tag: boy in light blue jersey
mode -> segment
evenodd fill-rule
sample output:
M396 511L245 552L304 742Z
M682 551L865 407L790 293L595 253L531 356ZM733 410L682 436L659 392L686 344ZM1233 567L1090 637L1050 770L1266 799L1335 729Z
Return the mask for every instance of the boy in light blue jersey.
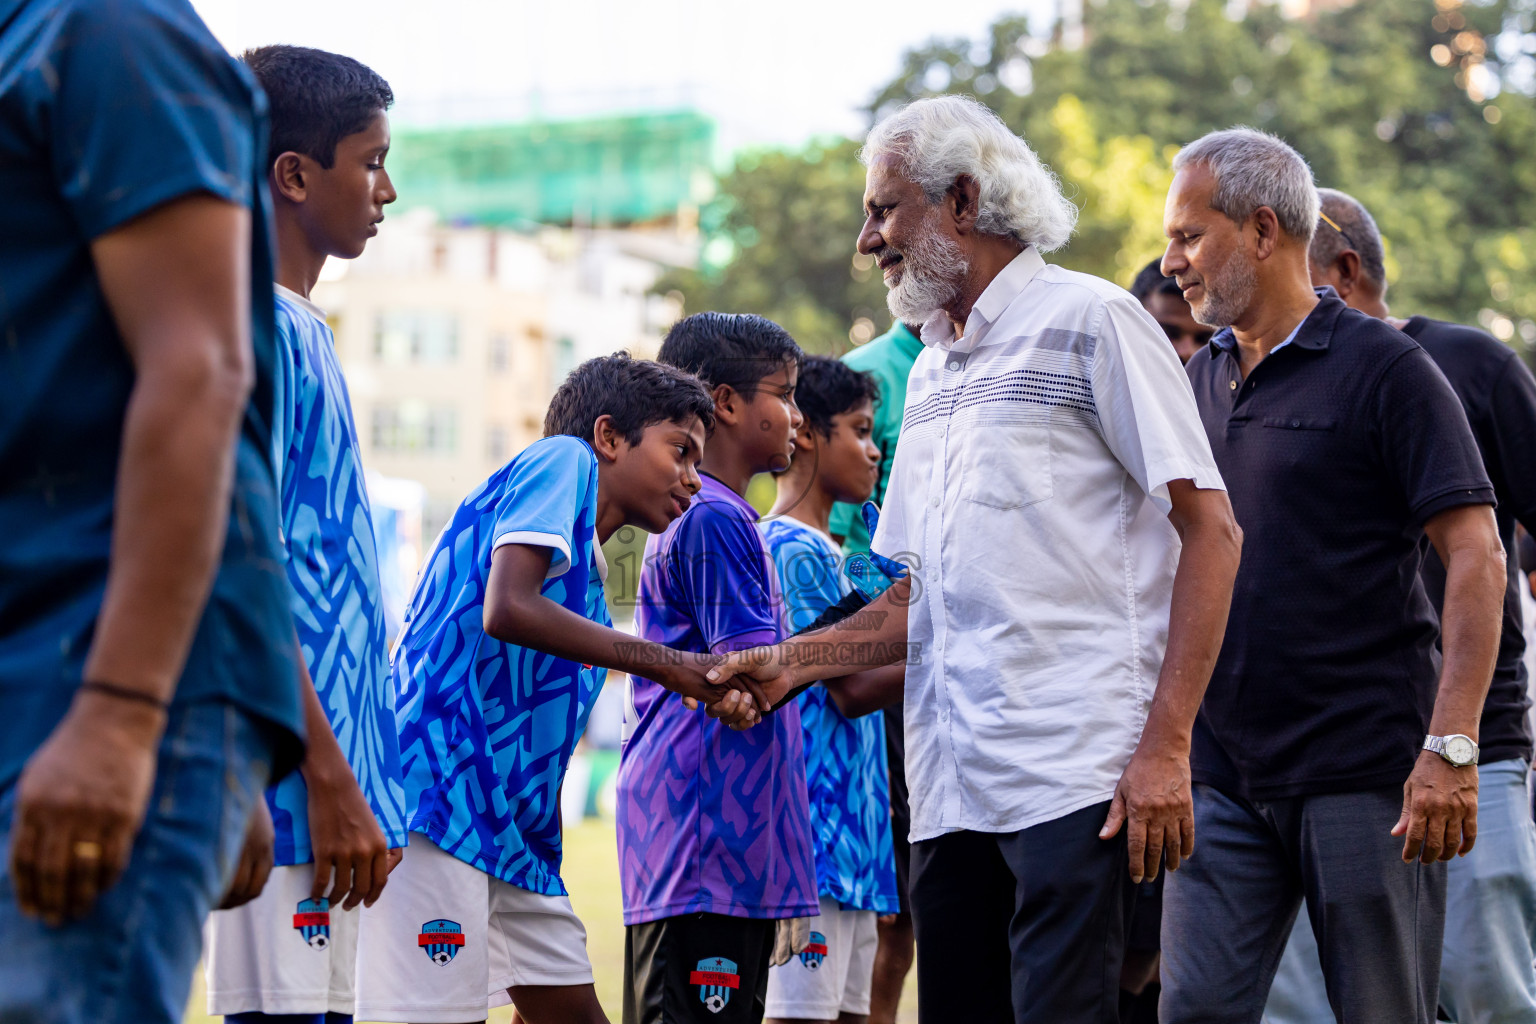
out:
M769 1019L853 1023L869 1014L878 916L898 912L883 716L873 713L889 702L890 694L873 691L868 673L814 685L799 698L820 905L805 952L770 970L765 1011ZM839 548L827 531L834 502L860 503L869 497L879 477L880 454L871 437L877 388L873 378L831 358L808 357L801 371L794 396L807 424L796 436L796 454L788 470L777 479L776 501L762 528L778 572L788 631L803 631L850 592ZM901 665L879 673L900 674Z
M376 899L405 839L404 794L389 677L377 553L349 396L324 313L307 298L327 258L359 256L395 193L382 164L390 142L385 111L393 97L384 80L351 58L297 47L275 46L250 51L242 57L270 99L272 140L268 173L278 240L276 315L278 346L273 452L278 472L283 550L302 667L312 684L303 687L309 748L303 767L266 792L274 830L274 868L259 899L209 918L206 968L209 1011L239 1024L315 1024L352 1019L358 903Z
M600 545L624 524L659 533L685 511L700 485L697 467L714 414L710 393L689 373L619 354L582 363L555 393L546 418L544 436L491 475L464 500L432 547L415 585L394 662L410 843L384 897L363 915L359 1016L386 1022L457 1022L483 1020L489 1007L512 1002L526 1024L607 1021L595 995L583 928L572 910L562 878L558 789L608 669L646 673L676 692L713 702L721 692L703 682L711 658L674 652L612 629L602 590L606 569Z

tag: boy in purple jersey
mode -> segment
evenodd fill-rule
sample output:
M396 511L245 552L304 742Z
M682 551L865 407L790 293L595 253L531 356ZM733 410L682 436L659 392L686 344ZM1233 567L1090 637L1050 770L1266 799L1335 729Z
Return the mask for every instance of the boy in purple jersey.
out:
M649 679L631 676L618 790L618 834L626 932L625 1024L679 1024L686 1021L761 1022L777 920L815 916L819 909L811 840L799 708L787 705L758 729L735 733L700 710L690 710ZM776 641L782 634L776 573L757 528L758 515L742 496L754 474L787 469L802 417L793 399L802 353L786 330L759 316L700 313L673 326L657 358L699 375L714 394L716 426L701 466L704 485L690 510L649 543L638 589L637 628L643 638L686 651L720 653Z

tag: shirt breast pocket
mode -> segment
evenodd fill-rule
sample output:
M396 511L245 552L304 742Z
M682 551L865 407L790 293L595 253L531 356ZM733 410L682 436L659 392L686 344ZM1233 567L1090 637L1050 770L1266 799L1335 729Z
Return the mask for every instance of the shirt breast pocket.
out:
M1261 421L1265 440L1263 459L1277 479L1296 479L1299 486L1310 486L1319 465L1335 465L1340 455L1338 449L1339 437L1336 419L1290 415L1264 417Z
M992 424L971 432L963 439L967 447L961 458L960 497L969 503L998 510L1020 509L1049 499L1053 496L1052 429L1049 423L1028 424Z

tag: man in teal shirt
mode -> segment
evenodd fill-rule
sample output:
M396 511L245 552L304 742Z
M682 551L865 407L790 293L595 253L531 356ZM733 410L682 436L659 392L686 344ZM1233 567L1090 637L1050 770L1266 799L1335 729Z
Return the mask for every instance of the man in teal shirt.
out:
M923 345L916 334L898 320L885 334L845 354L841 359L849 366L872 375L878 382L880 391L871 438L881 451L879 480L871 499L877 503L883 501L901 425L908 375ZM830 521L830 533L843 540L844 555L869 550L870 539L856 505L839 503L833 506Z
M905 774L902 704L898 701L884 710L897 881L901 910L894 920L881 919L868 1024L894 1024L904 981L913 963L914 941L907 891L910 854L908 796ZM880 450L879 479L870 500L883 502L901 427L909 374L923 344L910 327L897 320L885 334L843 355L843 362L876 378L879 390L871 438ZM844 557L869 549L870 538L857 506L846 503L834 504L829 522L830 532L843 542ZM884 553L900 561L900 552Z

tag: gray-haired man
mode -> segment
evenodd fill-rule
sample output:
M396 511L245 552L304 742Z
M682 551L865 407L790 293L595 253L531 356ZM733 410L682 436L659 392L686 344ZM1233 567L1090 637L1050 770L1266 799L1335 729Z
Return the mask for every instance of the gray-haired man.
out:
M1536 826L1530 815L1529 767L1532 751L1519 588L1525 585L1514 558L1510 558L1497 663L1479 726L1479 838L1475 850L1449 864L1444 956L1439 1001L1454 1022L1474 1024L1536 1020ZM1373 217L1357 200L1341 191L1320 189L1322 219L1308 252L1314 284L1332 286L1349 306L1393 324L1420 344L1444 373L1464 407L1499 502L1495 515L1505 549L1513 550L1516 521L1536 530L1536 380L1513 350L1482 330L1419 316L1399 320L1389 314L1383 244ZM1298 919L1265 1014L1270 1024L1305 1024L1317 1017L1306 1009L1328 1005L1315 944L1305 919ZM1431 552L1422 571L1429 594L1438 607L1445 587L1445 568Z
M1333 291L1313 291L1306 254L1318 217L1318 197L1306 161L1279 139L1246 128L1208 134L1179 153L1165 212L1165 271L1176 277L1200 322L1223 328L1187 365L1205 427L1247 540L1225 641L1196 724L1191 762L1201 851L1164 889L1162 1021L1258 1022L1289 929L1303 899L1319 939L1331 1006L1339 1021L1433 1022L1443 926L1446 860L1471 849L1476 830L1478 722L1495 659L1505 563L1491 508L1495 497L1458 399L1425 352L1387 324L1346 307ZM1435 616L1418 573L1426 534L1447 566L1440 663Z
M859 613L824 631L730 658L719 672L751 671L775 698L800 682L877 667L916 645L905 674L905 725L913 847L911 898L918 950L920 1017L926 1021L1118 1024L1118 983L1132 883L1178 865L1195 839L1188 776L1189 730L1220 641L1241 541L1176 357L1161 330L1135 299L1110 283L1045 264L1038 252L1065 244L1076 213L1030 148L985 107L956 96L917 101L874 127L866 143L866 221L857 246L878 260L898 319L921 324L924 349L913 366L889 489L873 548L908 560L914 574ZM823 651L843 659L829 669Z

